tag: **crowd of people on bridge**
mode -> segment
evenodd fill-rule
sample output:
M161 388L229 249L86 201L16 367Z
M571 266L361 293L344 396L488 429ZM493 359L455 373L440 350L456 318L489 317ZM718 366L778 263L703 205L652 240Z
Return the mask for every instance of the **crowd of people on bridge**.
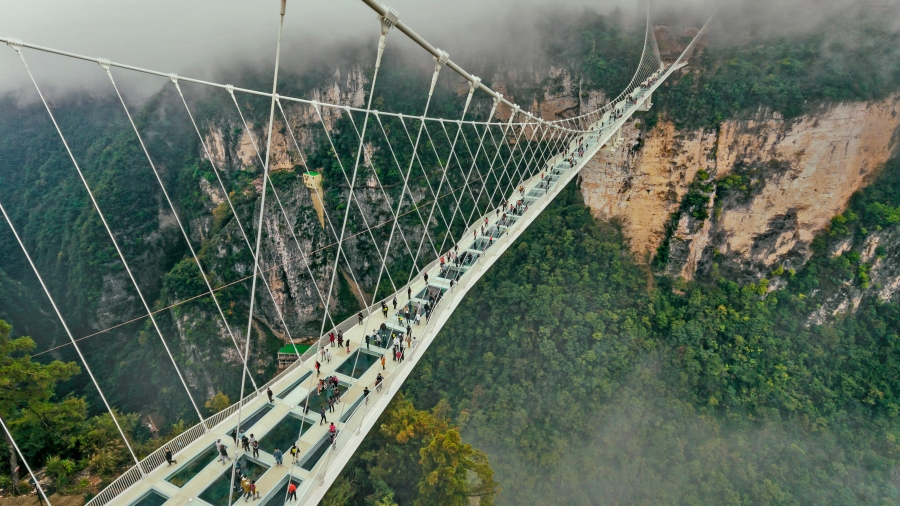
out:
M436 306L442 299L445 290L428 284L428 273L423 273L428 298L414 301L411 285L406 291L408 302L399 309L396 295L391 302L398 327L388 326L390 310L386 300L381 302L381 312L385 320L370 334L364 333L365 349L370 350L372 345L385 350L380 359L381 370L377 374L373 385L376 392L381 392L385 381L386 356L389 349L392 361L402 363L408 350L416 346L417 340L413 335L413 325L420 326L423 318L428 323ZM508 227L515 223L513 216L521 216L528 210L524 185L519 185L518 190L520 198L513 203L505 200L495 209L496 226L491 226L488 217L473 232L474 248L484 251L502 232L500 227ZM316 381L315 396L325 395L326 400L320 407L320 425L328 424L327 429L330 444L336 445L338 428L334 420L328 422L328 415L335 412L335 405L341 403L343 391L338 375L333 374ZM477 254L466 250L460 256L458 245L439 258L442 278L449 279L450 289L463 273L462 267L471 265L477 258ZM320 376L322 363L330 363L333 357L331 349L351 351L351 340L339 329L328 334L328 345L319 349L319 360L315 361L316 378ZM236 457L233 476L234 490L246 501L260 498L260 492L254 479L241 468L241 460ZM233 441L246 453L259 458L260 444L253 434L246 435L241 428L234 430ZM546 173L542 172L535 189L548 190L561 174L558 168L552 168ZM577 146L564 160L572 169L583 156L586 150L585 139L583 135L577 141ZM639 102L636 97L629 96L610 112L612 120L621 119L626 108ZM214 444L218 462L224 465L232 460L228 453L228 446L218 438ZM300 452L296 442L287 450L294 466L299 462ZM282 466L284 453L276 447L272 454L276 467ZM165 446L163 455L169 466L177 463L170 448ZM296 500L297 485L290 481L287 490L288 500ZM654 75L639 85L644 90L657 83L658 76ZM367 405L371 391L366 384L361 395ZM304 414L308 414L311 396L307 396L302 404ZM266 391L270 403L275 401L270 387ZM358 311L357 318L360 325L364 323L363 313ZM479 243L479 238L487 238L487 244Z

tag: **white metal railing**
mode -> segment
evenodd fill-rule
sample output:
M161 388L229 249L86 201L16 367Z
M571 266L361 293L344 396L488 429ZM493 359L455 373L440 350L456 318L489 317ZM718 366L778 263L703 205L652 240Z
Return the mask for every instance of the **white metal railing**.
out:
M307 491L312 487L321 488L334 460L346 460L339 451L354 435L358 435L364 425L374 424L382 409L370 412L367 408L375 403L387 405L383 398L389 400L403 382L417 362L421 351L427 349L436 332L446 320L443 316L444 309L455 307L448 302L464 294L481 277L467 276L465 282L456 284L436 304L422 334L423 338L408 354L403 362L384 381L380 392L371 391L368 401L357 405L339 431L335 446L328 450L324 462L320 461L314 468L316 472L305 486ZM525 214L529 214L528 219L520 219L509 227L514 232L505 234L479 255L466 273L489 267L528 225L518 226L524 223L530 224L536 217L583 166L586 160L590 159L646 100L649 95L673 72L685 64L669 66L667 72L652 86L642 89L637 99L607 126L603 119L596 129L585 134L585 153L580 164L566 169L567 173L556 182L553 191L545 193ZM144 473L149 473L164 463L164 445L140 461L140 469L134 465L84 506L103 506L140 480ZM357 325L357 316L353 315L336 325L317 340L299 359L256 390L243 398L239 404L246 405L267 389L304 364L317 353L318 347L327 341L329 332L347 331ZM167 445L176 454L237 411L239 403L236 402L227 408L213 415L172 439ZM362 310L363 316L367 317L397 294L392 294ZM570 149L551 158L548 165L554 167L564 159ZM423 268L422 272L429 272L440 260L436 259ZM595 143L593 147L586 146L592 139ZM611 134L601 142L601 138L607 133ZM403 286L400 294L411 284Z
M301 502L320 499L336 475L334 468L339 472L349 457L348 453L343 451L354 438L359 439L353 449L361 442L363 427L374 425L383 410L408 375L408 371L415 367L421 354L429 345L463 295L481 278L477 276L464 276L463 282L451 287L437 303L422 334L423 338L416 348L412 349L404 361L384 380L380 391L372 391L366 401L356 406L338 432L334 443L317 465L313 467L314 473L304 486ZM647 98L677 67L673 65L654 86L642 87L641 92L608 127L603 123L584 136L584 154L575 166L565 168L565 174L555 181L552 188L543 195L514 223L508 227L508 231L477 257L466 273L486 271L505 251L581 169L612 137L637 110L645 103ZM548 167L555 167L560 163L564 163L568 150L548 161ZM434 266L435 261L422 272L426 272ZM370 405L381 409L369 409ZM445 309L451 310L444 316Z

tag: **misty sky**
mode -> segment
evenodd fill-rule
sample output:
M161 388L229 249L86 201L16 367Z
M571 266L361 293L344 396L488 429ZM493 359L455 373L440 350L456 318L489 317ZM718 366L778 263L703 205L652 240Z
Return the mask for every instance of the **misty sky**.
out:
M3 1L6 5L0 18L0 33L36 44L162 71L194 76L208 76L211 70L236 63L271 62L274 56L279 0L78 0ZM638 12L636 2L609 0L489 0L392 0L386 3L399 11L401 19L435 45L449 52L462 66L465 52L505 44L513 31L521 39L536 20L554 4L580 10L587 7L610 13L617 4L626 13ZM373 54L379 31L374 12L359 0L289 1L285 21L284 55L287 66L302 64L312 52L336 43L355 40L371 42ZM71 62L30 51L27 56L35 74L49 86L65 89L104 86L103 76L98 66L85 62ZM4 48L0 56L0 94L29 84L14 51ZM153 78L129 76L150 92L158 86ZM409 46L409 40L393 33L389 44ZM689 0L693 5L707 3L703 0Z
M217 69L243 64L270 65L274 57L279 0L43 0L23 1L1 0L5 4L0 19L0 33L37 44L167 72L210 78ZM638 20L644 4L633 0L392 0L385 2L399 11L402 20L436 46L448 51L455 61L466 68L466 58L493 51L524 53L534 49L528 38L531 27L552 9L563 9L575 15L586 7L606 14L619 7L627 19ZM373 55L379 28L373 12L359 0L288 0L283 49L285 66L299 68L314 55L338 43L357 41L371 43ZM726 0L718 29L723 32L722 22L758 23L781 30L809 24L836 6L854 3L849 0ZM85 89L98 93L107 92L107 82L98 65L27 51L28 61L39 81L51 91ZM654 19L680 13L702 21L717 0L653 0ZM0 53L0 94L31 86L15 53L5 47ZM132 87L132 93L148 95L164 84L163 79L118 72L117 79ZM413 47L405 37L395 32L389 39L389 47Z

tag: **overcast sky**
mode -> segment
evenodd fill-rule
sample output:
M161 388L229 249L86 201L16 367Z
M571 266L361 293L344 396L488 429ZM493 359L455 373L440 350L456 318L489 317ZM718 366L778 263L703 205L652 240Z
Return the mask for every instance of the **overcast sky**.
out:
M32 43L166 72L195 76L208 76L210 71L228 64L274 60L279 0L36 0L24 1L0 0L5 5L0 16L0 33ZM388 4L399 11L401 19L433 44L457 56L481 45L492 46L507 40L510 31L526 32L538 17L553 5L576 9L590 8L609 13L618 3L625 12L636 13L638 5L634 1L595 0L389 0ZM379 27L373 11L360 0L288 0L283 48L286 64L297 65L308 59L309 54L324 46L355 39L370 42L374 51ZM73 62L28 51L29 63L41 80L60 89L103 86L103 76L98 66L84 62ZM0 54L0 93L26 85L21 64L13 51L3 48ZM404 37L392 34L390 44L408 45ZM154 78L140 77L144 87ZM692 4L705 4L707 0L687 0ZM465 67L465 61L453 59Z
M162 71L189 76L211 77L216 69L250 63L272 65L280 0L0 0L3 7L0 19L0 34L40 45ZM401 19L434 45L448 51L454 60L465 68L465 58L512 44L512 50L528 52L527 37L531 27L552 9L567 9L575 15L586 7L607 14L618 6L631 20L645 5L634 0L387 0L388 4L397 9ZM283 49L285 66L296 67L310 60L310 56L338 43L356 40L371 43L373 55L379 29L373 11L360 0L288 0ZM810 24L835 9L858 3L852 0L726 0L718 25L737 22L764 24L777 31ZM106 93L108 84L98 66L85 62L75 62L28 50L29 63L41 84L56 92L79 88ZM0 53L0 94L31 86L15 53L5 47ZM708 14L716 0L653 0L654 19L680 11L697 20ZM164 83L162 79L119 72L116 77L143 94L151 93ZM412 47L406 37L391 34L389 46ZM895 0L865 0L891 3Z

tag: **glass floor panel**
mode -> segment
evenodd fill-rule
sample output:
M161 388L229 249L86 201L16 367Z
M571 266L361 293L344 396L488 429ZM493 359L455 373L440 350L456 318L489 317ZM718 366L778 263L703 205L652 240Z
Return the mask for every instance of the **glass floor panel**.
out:
M166 478L166 481L178 487L182 487L202 470L205 466L214 461L219 456L214 446L210 446L208 449L190 461L175 473Z
M445 279L452 279L458 281L465 271L458 268L454 266L447 265L439 271L438 277Z
M320 411L320 408L324 406L327 411L328 403L328 395L327 390L323 390L319 395L314 387L313 389L307 397L297 405L305 410L303 411L307 414L311 413L318 416ZM346 393L350 386L348 383L340 381L339 384L342 394Z
M400 335L401 331L390 326L385 325L384 328L380 328L376 331L378 338L374 338L370 339L370 345L379 348L387 348L392 338L392 334Z
M431 285L428 285L426 288L419 292L419 293L415 298L423 300L427 300L431 297L435 296L440 293L444 292L448 289Z
M316 445L313 449L309 451L302 461L300 465L301 468L308 471L314 467L330 447L330 435L325 435Z
M304 382L312 373L312 371L307 371L301 378L294 382L289 386L278 394L275 396L279 399L283 399L289 395L294 390Z
M466 251L462 257L461 265L465 267L469 267L480 257L480 253L478 252Z
M315 423L308 419L302 418L296 415L289 413L260 439L260 448L266 452L272 454L276 448L281 449L283 454L287 456L290 448L299 438L304 433Z
M364 396L360 395L353 403L352 405L348 407L342 415L341 414L340 421L345 424L350 418L353 415L354 411L364 399Z
M131 506L161 506L169 499L155 490L151 490L140 499L132 504Z
M362 349L356 349L334 372L357 379L361 377L371 367L380 361L380 355L369 353Z
M483 251L494 244L489 238L479 237L472 246L472 248L479 251Z
M258 410L251 416L241 420L240 426L242 431L245 432L266 415L275 406L268 403ZM235 428L232 428L227 434L233 441L235 438Z
M545 190L541 189L532 189L527 195L527 197L532 198L537 198L542 196L546 193ZM526 202L527 204L528 200L526 197Z
M500 229L498 232L498 227L497 227L493 225L486 231L486 236L489 237L493 237L495 241L496 240L503 236L505 232L505 230Z
M415 315L417 311L421 314L424 314L424 306L427 300L417 300L413 300L408 302L403 305L401 310L404 316L404 320L410 319L413 320L415 319Z
M516 217L510 216L506 216L508 217L501 219L498 224L505 227L509 227L516 223L517 219Z
M231 502L235 503L236 499L240 498L242 492L238 492L240 483L240 479L235 477L234 483L237 488L234 492L231 489L231 465L225 465L225 471L217 479L198 496L201 499L214 506L227 506L229 503L229 492L231 492ZM241 476L247 476L251 481L257 480L268 470L267 466L244 455L239 460L240 470Z
M286 476L281 481L274 491L266 496L263 502L260 506L283 506L287 504L291 504L290 502L286 502L289 478L299 490L302 480L296 477L292 478Z
M400 328L404 329L407 324L407 318L406 314L402 311L396 311L389 320L385 321L389 325L393 325L394 328Z

